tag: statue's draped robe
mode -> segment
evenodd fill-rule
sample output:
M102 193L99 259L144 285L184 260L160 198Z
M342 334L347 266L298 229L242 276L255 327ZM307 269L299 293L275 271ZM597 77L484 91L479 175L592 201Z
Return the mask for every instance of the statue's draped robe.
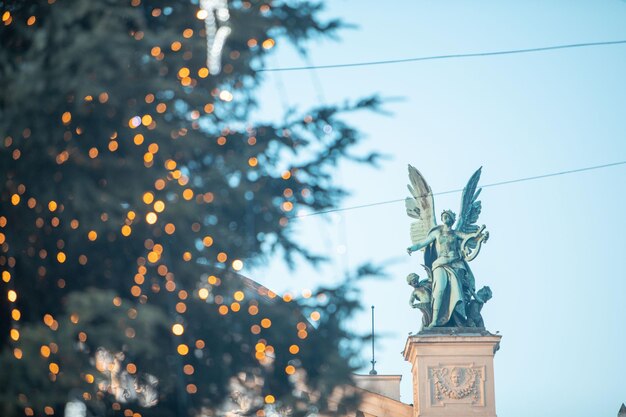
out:
M436 320L434 326L444 326L448 324L460 324L451 321L455 312L458 315L454 318L463 322L466 320L465 300L464 295L468 290L469 278L470 272L465 261L457 260L450 263L439 265L435 261L433 264L433 293L438 291L441 286L445 287L443 293L439 311L436 314L433 310L433 320Z
M427 254L425 258L427 264L431 262L431 267L433 277L432 292L434 302L434 294L437 294L439 289L443 287L444 289L441 296L441 304L438 312L433 311L433 326L462 325L467 320L466 305L474 291L474 277L466 261L459 259L451 261L447 261L441 258L437 259L436 251L433 242L426 250Z

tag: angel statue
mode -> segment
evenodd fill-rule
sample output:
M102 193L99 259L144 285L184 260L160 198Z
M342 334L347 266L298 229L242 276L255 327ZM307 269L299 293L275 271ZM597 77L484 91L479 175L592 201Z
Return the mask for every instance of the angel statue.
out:
M475 225L481 211L481 202L477 200L481 190L476 190L482 168L478 169L472 176L463 191L462 196L460 217L454 229L456 214L448 209L441 213L441 225L436 224L433 195L430 187L417 169L409 165L409 177L411 183L408 187L412 196L405 199L407 214L417 220L411 224L411 237L413 245L407 248L408 255L423 248L424 252L424 265L430 281L429 314L424 314L424 326L429 327L453 327L476 326L476 321L468 320L468 308L478 300L482 301L482 297L477 297L475 290L475 280L468 263L478 255L482 244L488 240L489 235L484 226ZM410 303L424 311L424 303L414 304ZM424 285L422 280L419 285Z

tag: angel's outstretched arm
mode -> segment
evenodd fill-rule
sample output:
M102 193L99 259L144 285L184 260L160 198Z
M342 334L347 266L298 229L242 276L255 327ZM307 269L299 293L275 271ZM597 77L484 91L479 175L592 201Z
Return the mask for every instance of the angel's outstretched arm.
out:
M413 252L414 252L425 247L429 244L435 241L436 237L434 231L431 231L427 236L426 238L417 242L413 245L407 248L407 251L409 255Z

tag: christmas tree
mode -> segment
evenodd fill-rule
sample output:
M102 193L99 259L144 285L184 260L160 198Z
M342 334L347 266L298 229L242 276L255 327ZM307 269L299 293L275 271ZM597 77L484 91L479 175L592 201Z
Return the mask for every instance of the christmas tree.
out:
M0 303L0 412L3 416L32 415L173 416L226 415L229 411L260 416L275 414L303 415L336 407L328 401L335 388L350 381L353 336L342 324L359 305L351 294L355 277L372 272L363 268L338 288L327 288L299 299L287 294L280 296L238 274L245 264L261 263L279 250L291 265L297 255L313 263L322 259L299 243L291 231L296 209L322 210L335 207L346 192L332 183L331 170L342 159L374 160L375 154L356 159L348 154L361 136L340 118L343 112L376 108L378 100L370 99L343 106L321 106L300 114L288 113L282 123L251 122L261 70L278 42L290 42L305 52L307 40L332 35L343 25L338 21L320 19L321 5L308 2L111 0L87 1L1 1L0 96L1 170L0 236L3 297Z

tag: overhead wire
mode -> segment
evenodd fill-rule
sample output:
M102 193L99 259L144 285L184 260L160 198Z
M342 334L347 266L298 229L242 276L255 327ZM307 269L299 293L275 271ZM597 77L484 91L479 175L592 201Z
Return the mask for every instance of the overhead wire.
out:
M508 180L482 185L481 188L488 188L541 179L552 177L565 175L587 171L595 170L622 165L626 165L626 160L622 161L587 167L579 168L544 174ZM354 206L324 210L315 212L294 215L293 218L301 218L336 212L340 212L383 205L401 202L405 200L405 198L389 200ZM460 188L431 194L434 196L443 195L462 192L464 188Z
M327 253L331 253L335 248L344 247L344 252L342 257L332 257L336 270L340 270L337 275L348 275L350 263L349 258L349 252L347 249L347 225L345 216L340 215L338 222L338 234L332 238L333 243L327 238L331 235L320 228L318 230L320 236L326 245ZM326 104L326 98L322 82L314 68L309 73L312 85L320 104ZM310 56L306 54L301 54L301 57L307 65L313 68L315 67ZM337 179L340 184L344 181L340 170L337 174ZM337 239L338 244L334 243Z
M289 97L282 78L279 74L275 74L274 81L276 90L278 93L279 98L285 114L289 112ZM278 63L278 60L275 54L271 57L274 61L274 62Z
M394 64L434 60L457 59L465 58L495 56L532 53L566 49L591 47L615 45L626 44L626 40L615 40L611 41L607 41L565 44L530 48L480 52L472 53L449 54L387 60L323 65L311 65L292 67L262 68L257 70L259 72L268 72L314 70L368 66Z

